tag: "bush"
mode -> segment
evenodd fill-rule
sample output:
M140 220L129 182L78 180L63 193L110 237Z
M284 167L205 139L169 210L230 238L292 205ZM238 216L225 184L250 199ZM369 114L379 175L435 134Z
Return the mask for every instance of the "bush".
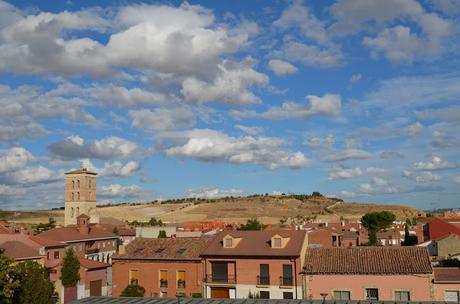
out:
M122 291L121 296L124 297L143 297L145 293L145 288L137 284L130 284Z

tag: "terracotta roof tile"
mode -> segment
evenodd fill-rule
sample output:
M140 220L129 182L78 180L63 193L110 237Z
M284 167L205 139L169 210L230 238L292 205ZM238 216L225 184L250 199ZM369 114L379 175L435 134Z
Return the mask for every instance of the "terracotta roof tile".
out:
M4 255L9 257L13 259L21 259L34 258L41 257L41 256L38 249L29 246L20 241L13 240L15 241L8 241L4 243L0 244L0 248L4 250Z
M202 254L202 256L287 256L294 257L299 256L306 236L306 231L297 230L266 230L262 231L222 231L214 237L210 244ZM290 239L284 248L271 248L271 238L276 235L280 235L282 237L290 237ZM242 238L235 248L223 248L223 239L226 235L230 235L235 238Z
M43 232L37 236L51 240L69 242L79 240L86 240L108 238L119 238L110 231L97 227L91 226L89 234L82 234L79 232L77 227L73 226L68 227L56 228Z
M80 263L80 266L89 270L93 270L97 269L106 268L111 266L110 264L92 260L82 258L79 259Z
M65 247L68 245L63 242L47 239L39 236L29 236L30 239L35 242L47 248L56 248Z
M307 251L304 270L307 274L404 274L427 273L432 273L432 270L427 249L420 247L353 247L351 248L309 248Z
M443 268L437 267L439 268L433 268L434 274L434 282L437 283L460 283L460 268L454 267L449 267Z
M138 238L132 241L126 248L126 252L123 254L117 254L112 256L112 260L121 259L146 259L153 260L157 259L162 260L200 260L200 254L206 246L207 247L212 238L205 236L201 237L161 238L156 239L144 238Z

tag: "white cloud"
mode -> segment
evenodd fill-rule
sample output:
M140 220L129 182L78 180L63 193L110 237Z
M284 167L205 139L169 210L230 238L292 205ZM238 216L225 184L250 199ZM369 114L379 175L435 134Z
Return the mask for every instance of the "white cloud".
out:
M404 158L404 155L402 153L395 151L384 151L379 154L380 158L385 159L400 159Z
M261 127L253 126L255 127L252 127L238 124L234 127L250 135L256 135L262 133L264 129Z
M258 116L268 119L276 120L293 118L300 119L306 119L314 115L323 116L335 116L340 114L341 108L341 96L334 94L326 94L321 97L319 96L309 95L305 98L308 100L308 104L303 104L291 102L285 102L279 107L272 107L267 111L260 114Z
M359 185L358 188L359 191L365 193L372 193L374 192L374 188L368 183L363 183Z
M25 190L21 188L11 186L7 185L0 184L0 197L5 198L19 197L24 194L25 194ZM1 1L0 4L1 6Z
M133 155L137 149L137 144L128 140L114 136L109 136L105 138L97 140L87 144L80 138L79 140L75 140L76 136L72 136L62 141L49 145L48 148L53 155L64 160L79 159L85 158L106 160L113 159L124 159Z
M361 176L363 172L360 168L347 168L343 166L339 165L334 165L329 171L329 175L328 179L331 180L347 179L354 178L358 176Z
M373 184L380 187L388 185L387 179L386 181L385 179L378 177L373 177L372 180L372 184Z
M268 77L265 75L256 71L252 67L253 63L252 60L246 60L244 63L237 64L226 61L218 65L220 71L215 78L210 82L193 77L186 78L182 83L182 88L181 92L187 100L202 102L220 102L230 104L249 104L259 100L248 88L253 85L262 86L268 83Z
M187 197L194 198L214 199L218 198L227 197L233 196L233 197L242 195L242 190L238 189L228 189L230 190L221 189L217 187L212 187L214 188L207 188L191 189L187 191Z
M190 110L186 108L159 108L152 111L145 109L128 111L132 121L132 126L139 129L150 130L163 130L172 129L187 128L192 127L195 123L195 117L194 113Z
M328 155L322 159L324 160L322 161L331 162L335 162L353 159L358 159L356 160L363 159L367 159L372 155L368 152L363 150L355 149L348 149L332 154Z
M24 148L20 147L15 147L5 150L0 150L0 174L19 170L25 168L28 162L32 161L34 158L32 154Z
M456 183L460 183L460 176L456 176L454 179L454 180Z
M420 122L417 122L411 125L406 128L404 133L405 133L409 136L414 136L421 132L422 131L424 127Z
M101 186L98 190L98 197L105 199L116 199L118 198L122 199L126 199L133 198L141 196L144 192L139 186L135 185L131 185L123 186L119 184L111 184L106 186Z
M90 169L90 170L98 173L100 177L127 177L132 176L141 169L141 165L135 161L129 161L124 164L120 161L116 161L111 163L106 161L103 168L98 168L92 163L90 159L81 159L80 162L82 167Z
M384 168L374 167L370 167L366 168L366 170L367 173L376 174L386 173L387 171L388 170Z
M281 60L275 59L271 59L268 64L268 68L272 71L277 75L283 75L296 73L298 70L296 67L288 62Z
M163 134L162 138L174 141L174 145L164 150L165 155L181 158L189 158L203 161L214 162L227 162L236 164L251 163L264 165L271 169L285 167L295 169L310 165L311 161L301 152L291 152L284 149L285 141L279 138L271 137L254 137L250 136L238 137L233 137L219 131L207 129L193 129L193 130L181 132L171 132Z
M435 9L445 14L445 15L452 16L456 15L460 13L460 0L431 0L429 1L433 8Z
M404 170L403 172L403 176L414 180L419 183L422 182L429 182L438 181L442 179L442 177L441 176L430 171L414 172L408 170Z
M443 160L439 157L437 156L433 156L431 160L432 161L424 162L418 162L414 163L414 168L417 170L435 170L450 169L459 168L458 164L448 162L448 161Z
M310 148L318 148L322 146L328 147L332 147L334 145L335 141L335 136L332 134L328 134L325 138L317 137L316 136L312 137L305 142L304 145Z
M433 120L438 120L456 125L460 125L460 107L456 106L451 106L442 108L417 111L416 110L415 115L418 119ZM460 80L459 83L460 86Z
M128 88L120 86L109 85L105 86L99 85L90 88L84 89L85 93L97 102L101 103L103 105L111 106L115 105L124 106L149 105L159 105L164 104L168 101L168 97L163 94L152 92L139 88Z
M352 83L355 83L361 80L362 76L361 74L353 74L350 79L351 84Z
M295 41L289 41L283 45L282 49L273 52L273 56L278 56L290 61L299 62L307 66L331 67L336 66L341 64L343 60L343 55L339 45L333 44L329 46L321 46L310 44L303 43Z

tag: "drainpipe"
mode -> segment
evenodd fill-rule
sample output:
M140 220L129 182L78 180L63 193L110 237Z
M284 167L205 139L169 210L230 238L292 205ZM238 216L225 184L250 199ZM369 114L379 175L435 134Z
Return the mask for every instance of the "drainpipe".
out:
M297 284L298 286L297 278L298 274L297 273L296 262L295 258L294 260L290 260L293 261L294 265L294 272L295 288L295 299L298 299L298 295Z

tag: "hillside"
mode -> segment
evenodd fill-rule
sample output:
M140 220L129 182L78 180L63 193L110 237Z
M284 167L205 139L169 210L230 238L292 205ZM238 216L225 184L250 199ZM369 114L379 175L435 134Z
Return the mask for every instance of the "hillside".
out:
M282 218L289 223L293 220L311 219L333 221L338 221L342 218L349 220L358 220L365 212L387 210L396 214L397 218L402 220L415 217L420 213L416 208L399 205L390 205L348 202L332 198L297 195L287 196L255 196L215 199L211 200L197 199L191 199L171 200L163 202L154 202L142 204L120 204L112 206L99 206L99 211L103 222L134 221L132 220L147 221L152 217L171 223L181 223L186 222L218 219L228 222L245 222L248 218L256 217L265 224L278 224ZM48 211L20 212L8 213L8 219L16 222L31 223L46 222L49 216L54 217L58 223L63 223L63 210L58 210Z

